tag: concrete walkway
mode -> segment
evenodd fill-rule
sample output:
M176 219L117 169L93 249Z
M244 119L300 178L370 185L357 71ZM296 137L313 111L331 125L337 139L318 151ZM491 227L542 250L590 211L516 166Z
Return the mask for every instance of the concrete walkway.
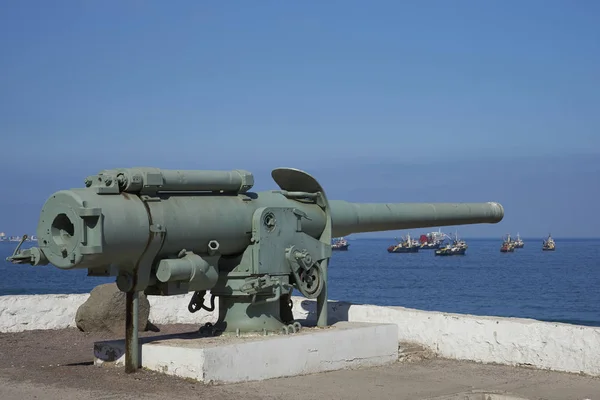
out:
M349 370L231 385L213 386L143 370L125 375L123 368L99 367L93 365L93 345L94 341L110 339L106 334L85 333L70 328L59 330L43 330L14 333L0 333L0 400L27 399L53 400L90 399L174 399L249 400L253 399L318 400L343 399L377 400L384 399L437 399L488 400L535 399L578 400L589 399L600 400L600 379L580 375L495 365L488 365L439 359L426 359L433 354L405 346L402 361L383 367ZM149 336L197 331L196 325L164 325L159 332L143 332L140 336ZM484 397L483 392L502 393L513 397Z
M600 379L576 375L520 368L436 359L409 363L399 363L386 367L331 372L308 376L277 379L260 382L218 386L209 386L145 371L126 376L120 369L85 366L85 374L74 373L71 380L65 379L59 372L55 383L51 381L60 366L47 367L34 381L30 374L19 374L18 368L0 370L0 400L37 399L57 400L86 399L180 399L209 398L213 400L240 399L301 399L305 400L342 399L480 399L501 400L524 399L550 399L563 400L600 399ZM495 396L484 396L484 393L495 393ZM29 375L29 379L23 379L23 375Z

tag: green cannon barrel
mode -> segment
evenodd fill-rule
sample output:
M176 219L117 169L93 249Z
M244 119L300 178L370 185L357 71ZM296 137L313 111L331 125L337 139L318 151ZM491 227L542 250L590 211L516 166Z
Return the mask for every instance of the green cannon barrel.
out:
M330 203L332 214L333 235L337 237L357 233L431 227L500 222L505 214L503 208L499 203L492 202L484 203L389 203L385 204L375 203L352 203L333 199Z
M250 198L243 196L214 196L182 195L165 197L149 206L137 196L124 193L117 195L102 195L86 189L75 189L54 193L43 206L37 232L40 248L50 263L62 269L91 268L108 264L134 262L143 252L152 233L151 226L162 226L167 234L159 255L171 257L183 249L203 253L211 240L219 242L219 253L226 255L240 254L250 243L253 213L260 207L290 207L298 209L307 215L302 222L302 231L317 239L323 231L326 219L324 211L315 204L307 204L289 199L277 192L261 192ZM498 222L503 218L503 209L498 203L420 204L403 203L387 204L363 204L330 200L334 237L354 233L380 231L425 227Z
M241 254L251 243L254 213L264 207L290 208L298 210L302 216L301 231L314 238L319 238L325 229L327 217L322 207L316 203L286 196L285 190L254 193L248 191L255 182L252 174L244 170L224 171L172 171L153 168L133 168L129 169L106 170L86 180L86 188L59 191L49 197L42 208L37 230L39 248L13 257L12 262L28 262L36 265L51 264L62 269L85 268L91 269L113 265L127 268L137 264L155 234L165 237L156 256L159 259L174 258L183 250L197 254L206 254L212 243L217 243L219 254L226 256ZM425 227L499 222L503 217L503 207L496 203L414 203L372 204L329 200L332 223L332 235L339 236L363 232L384 231Z

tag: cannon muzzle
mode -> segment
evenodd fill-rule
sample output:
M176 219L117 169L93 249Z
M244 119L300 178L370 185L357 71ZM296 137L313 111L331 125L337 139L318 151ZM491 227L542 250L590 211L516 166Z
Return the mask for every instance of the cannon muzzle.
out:
M337 237L358 233L419 228L487 223L496 223L502 221L504 214L503 207L498 203L493 202L483 203L354 203L338 200L330 200L332 219L333 235Z

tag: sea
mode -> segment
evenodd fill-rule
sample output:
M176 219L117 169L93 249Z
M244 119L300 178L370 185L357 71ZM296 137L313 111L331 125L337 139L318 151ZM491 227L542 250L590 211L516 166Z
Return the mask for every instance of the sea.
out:
M600 327L600 239L556 239L556 252L542 252L542 238L523 238L526 246L511 253L500 253L500 239L467 239L469 247L465 256L436 257L433 250L422 250L414 254L389 254L386 248L394 243L394 239L349 239L350 249L333 253L329 269L329 298L360 304L392 306L465 314L531 318L539 320ZM114 282L114 277L87 277L87 270L61 270L52 266L13 265L4 259L12 253L16 243L0 243L0 295L59 294L85 293L102 283Z

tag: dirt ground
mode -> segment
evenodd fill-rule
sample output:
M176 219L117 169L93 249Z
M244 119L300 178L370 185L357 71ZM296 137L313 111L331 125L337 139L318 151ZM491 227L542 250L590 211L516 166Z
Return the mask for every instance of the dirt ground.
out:
M83 333L75 329L32 331L17 333L0 333L0 400L23 399L181 399L210 398L214 400L237 399L364 399L368 398L385 399L481 399L481 392L507 393L529 399L600 399L600 379L572 374L437 359L395 364L382 367L330 372L305 376L229 385L209 385L143 370L131 375L125 374L122 368L93 366L93 345L95 341L123 338L102 334ZM159 326L161 332L144 332L140 336L151 336L198 331L196 325Z

